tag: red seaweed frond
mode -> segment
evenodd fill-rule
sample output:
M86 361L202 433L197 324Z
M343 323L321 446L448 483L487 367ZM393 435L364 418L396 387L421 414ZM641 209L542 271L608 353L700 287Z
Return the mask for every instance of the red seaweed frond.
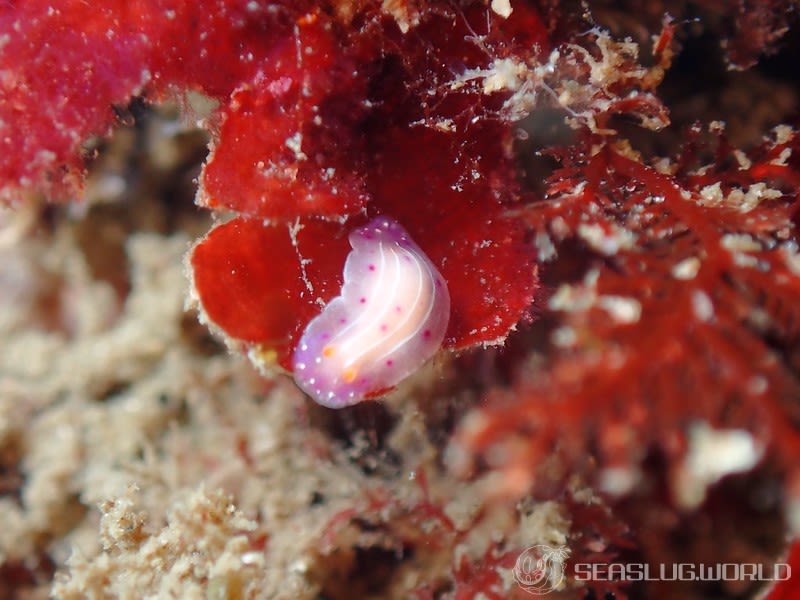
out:
M673 174L668 160L649 167L620 146L605 145L592 153L562 153L562 167L551 177L549 198L523 209L541 248L578 246L591 257L571 284L562 284L550 298L547 309L559 323L550 336L547 368L521 379L513 392L503 393L465 423L460 440L466 449L483 454L495 444L507 448L503 467L516 475L557 446L574 459L593 448L604 468L636 470L647 449L657 446L676 466L687 452L685 433L693 422L708 422L713 428L747 430L768 454L789 469L800 447L798 381L791 367L800 330L798 248L793 220L798 172L795 166L798 136L782 128L759 148L721 163Z
M514 581L513 566L523 550L502 535L514 530L512 522L498 528L484 511L478 510L458 526L447 513L446 499L432 496L427 489L424 472L417 471L415 477L420 487L408 497L392 495L385 489L369 490L359 506L342 509L330 519L320 535L320 562L325 566L319 577L325 593L331 597L352 597L354 581L369 587L372 593L388 596L412 594L419 599L447 598L465 600L478 597L484 597L498 600L527 597L527 593ZM376 554L383 556L380 582L374 581L367 563ZM407 569L413 569L415 585L410 589L404 575ZM518 519L521 513L512 510L509 514ZM351 548L345 557L341 548ZM344 578L342 571L351 574Z

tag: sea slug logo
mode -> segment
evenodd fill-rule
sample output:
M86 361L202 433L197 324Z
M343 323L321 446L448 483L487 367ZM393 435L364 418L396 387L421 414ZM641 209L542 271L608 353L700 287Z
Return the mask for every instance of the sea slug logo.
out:
M521 588L532 594L542 595L559 588L564 579L564 563L569 554L569 550L565 547L552 547L545 545L537 545L528 548L521 553L517 560L513 570L514 578Z
M724 563L714 564L692 563L658 564L611 562L579 562L571 566L571 577L576 582L604 581L621 583L630 582L675 581L785 581L792 577L792 567L785 562L771 565L756 563ZM513 570L514 580L524 591L536 595L543 595L562 588L565 580L565 563L571 551L565 546L554 547L543 545L536 545L528 548L519 555Z

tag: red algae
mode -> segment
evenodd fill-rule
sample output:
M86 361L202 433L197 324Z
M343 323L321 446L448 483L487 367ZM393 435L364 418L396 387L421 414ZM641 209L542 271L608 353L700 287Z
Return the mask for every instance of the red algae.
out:
M54 10L49 2L25 2L0 8L0 45L3 49L0 64L0 151L3 157L0 167L0 199L12 200L17 189L39 188L53 196L67 196L79 189L83 168L78 146L90 135L107 134L115 120L113 105L126 103L132 95L140 91L147 78L145 40L131 27L120 22L118 10L111 8L95 8L75 2Z
M350 218L333 237L342 237L368 215L386 214L400 221L435 259L460 298L454 304L448 346L459 347L502 340L531 304L536 280L531 254L522 243L522 224L503 215L503 207L517 196L509 150L511 130L507 123L486 120L503 94L486 99L478 90L459 89L452 82L454 72L488 67L492 57L538 51L547 41L534 11L521 9L508 21L475 9L435 11L420 16L416 27L404 34L395 20L367 7L342 24L322 8L293 3L215 2L190 18L184 6L146 2L92 12L75 4L56 11L32 1L4 14L10 35L5 56L27 65L24 82L14 78L11 63L7 64L9 98L3 110L40 104L61 109L1 115L8 147L2 175L4 195L13 199L15 189L38 187L54 196L74 194L80 187L81 162L78 144L92 134L105 134L114 120L109 104L121 105L136 92L159 98L186 89L199 91L223 104L214 118L212 151L202 175L198 201L209 207L231 209L243 215L292 224L299 218ZM216 287L199 257L192 258L198 297L214 322L233 339L268 346L280 338L266 325L257 336L259 319L237 309L251 304L233 301L221 317L214 295ZM314 262L314 255L272 247L275 258L293 264L295 280L302 281L303 261ZM36 71L61 64L65 73L83 70L85 81ZM298 294L292 330L303 326L306 318ZM508 285L511 275L527 272L523 285ZM219 243L223 236L211 234L201 245ZM86 19L86 31L69 25ZM340 274L328 274L328 284L340 280ZM286 310L275 305L273 314L287 316ZM285 362L287 349L273 348ZM440 40L433 45L428 38L435 31ZM200 254L219 255L220 247ZM448 247L454 231L457 245ZM275 233L265 228L265 241Z
M336 239L337 226L323 222L313 222L300 228L292 235L287 227L265 227L259 220L238 218L214 228L195 248L190 258L195 290L201 290L204 313L211 324L247 347L258 348L260 352L274 352L278 361L287 365L304 317L309 320L318 310L317 297L329 299L334 295L348 247L346 239ZM307 267L301 262L300 255L311 261Z
M476 117L485 109L481 92L459 89L445 80L469 55L476 67L487 66L488 55L467 36L473 31L466 15L451 11L447 19L434 15L419 25L422 30L441 24L447 44L433 49L420 31L399 38L400 50L387 45L398 34L396 22L371 16L359 34L335 38L336 23L324 22L317 12L297 24L299 59L294 44L287 44L257 81L234 92L215 147L204 171L199 201L210 206L224 206L244 214L271 219L270 229L285 222L302 230L309 218L346 218L333 236L339 240L365 221L363 214L389 216L405 227L445 277L452 292L452 316L444 345L454 348L501 341L526 313L533 299L536 274L531 248L523 243L523 222L504 213L519 197L510 151L511 127L496 117ZM211 317L235 341L245 327L250 332L245 341L268 347L275 340L267 327L258 339L249 311L228 310L224 322ZM303 280L302 268L314 268L315 256L300 249L285 254L276 246L271 253L294 265L296 280ZM206 276L195 279L197 295L205 309L221 304L215 298L216 284ZM194 251L222 255L226 241L212 234ZM312 284L306 298L327 303ZM287 363L286 347L275 347L280 364ZM298 309L296 327L305 326L308 317ZM202 258L192 258L195 271L205 271ZM328 273L328 282L341 280L342 259L337 274ZM497 98L487 100L496 111ZM336 54L337 43L345 46Z
M243 214L284 221L306 216L341 217L363 210L368 198L364 185L362 137L357 128L363 110L363 78L358 78L358 66L339 47L347 41L331 33L332 24L313 14L297 22L295 37L288 36L267 56L266 65L253 80L243 84L231 96L228 107L222 111L220 132L203 173L199 202L210 207L225 207Z

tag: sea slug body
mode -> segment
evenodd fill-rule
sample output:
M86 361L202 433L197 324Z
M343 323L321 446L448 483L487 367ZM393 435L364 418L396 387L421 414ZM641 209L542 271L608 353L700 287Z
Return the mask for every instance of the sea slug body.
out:
M389 217L379 217L350 233L349 239L352 249L345 262L343 287L340 294L328 303L320 314L307 325L292 359L296 383L318 403L331 408L339 408L357 403L372 395L391 388L415 371L438 351L444 338L450 315L450 299L445 280L428 257L410 237L403 227Z

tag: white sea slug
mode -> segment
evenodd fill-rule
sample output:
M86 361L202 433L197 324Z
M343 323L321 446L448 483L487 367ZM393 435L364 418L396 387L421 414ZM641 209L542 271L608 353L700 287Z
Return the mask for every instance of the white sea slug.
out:
M352 249L345 262L343 287L340 294L326 305L321 313L308 324L299 342L293 358L293 369L297 384L318 403L333 408L348 406L392 388L417 369L437 352L443 341L450 315L450 299L445 280L431 261L398 223L387 217L378 217L350 234L349 239Z

